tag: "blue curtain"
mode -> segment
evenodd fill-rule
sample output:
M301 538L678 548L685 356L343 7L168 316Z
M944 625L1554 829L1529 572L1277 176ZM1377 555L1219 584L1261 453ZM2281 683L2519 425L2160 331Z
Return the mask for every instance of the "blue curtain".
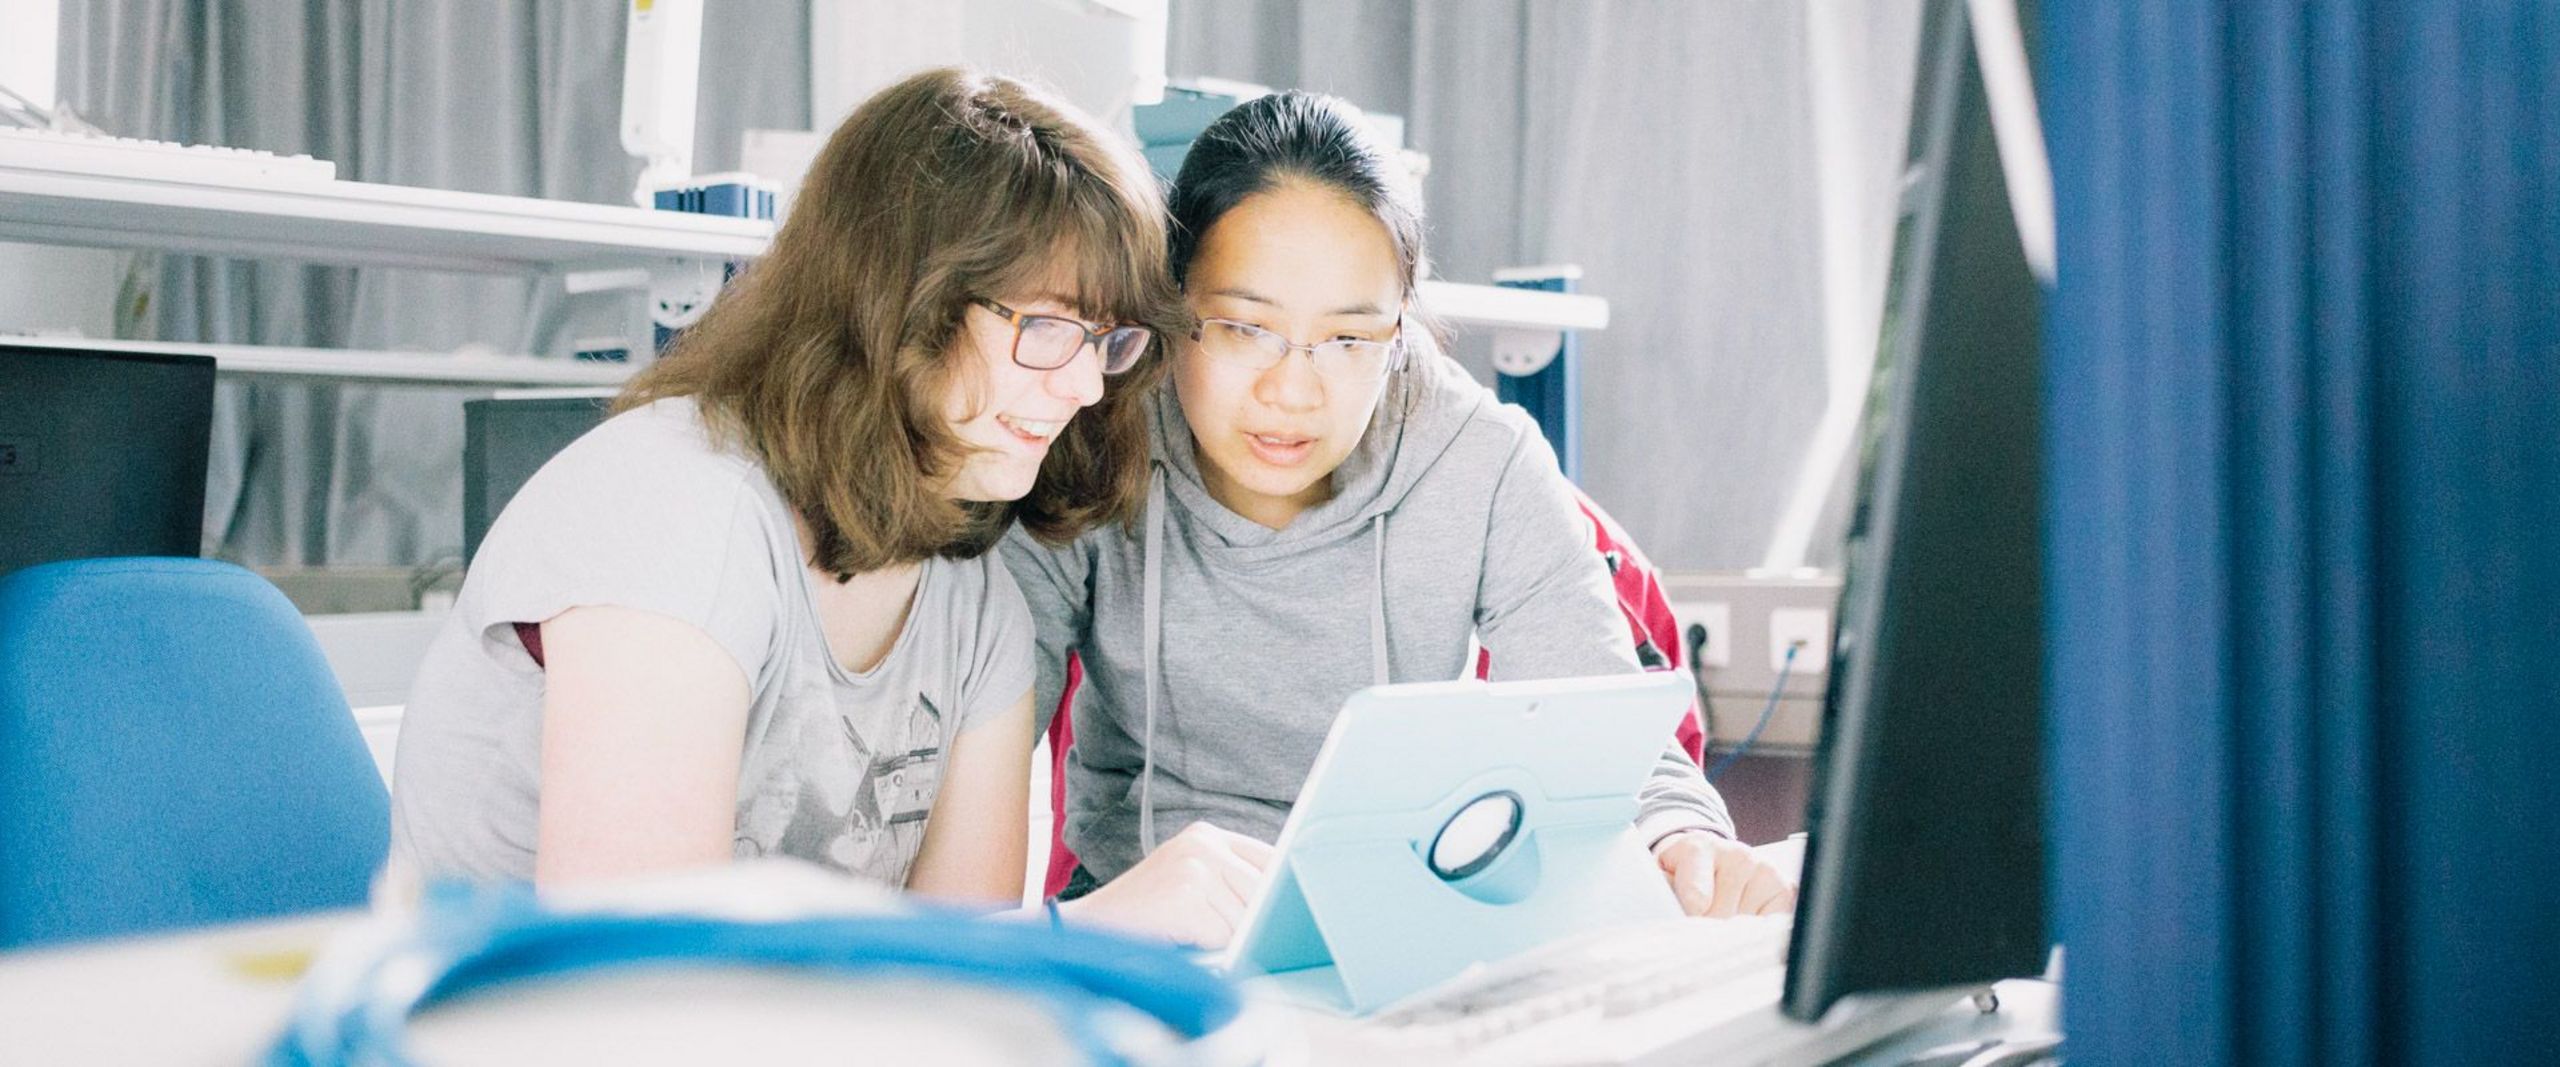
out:
M2560 1063L2560 590L2560 67L2560 6L2533 0L2468 3L2049 0L2042 9L2043 95L2057 190L2061 281L2048 317L2053 922L2067 952L2066 1020L2077 1063L2325 1064Z

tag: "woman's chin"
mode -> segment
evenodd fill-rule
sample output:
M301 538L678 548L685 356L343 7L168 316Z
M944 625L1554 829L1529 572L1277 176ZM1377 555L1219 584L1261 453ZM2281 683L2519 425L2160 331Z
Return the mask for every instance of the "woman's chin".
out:
M958 478L948 490L950 498L966 502L997 503L1017 501L1028 495L1037 482L1037 467L1025 471L1007 471L975 473Z
M1265 468L1253 471L1251 477L1236 479L1237 484L1254 495L1279 500L1298 500L1308 495L1313 487L1330 474L1329 470L1310 477L1305 470L1293 469L1282 471Z

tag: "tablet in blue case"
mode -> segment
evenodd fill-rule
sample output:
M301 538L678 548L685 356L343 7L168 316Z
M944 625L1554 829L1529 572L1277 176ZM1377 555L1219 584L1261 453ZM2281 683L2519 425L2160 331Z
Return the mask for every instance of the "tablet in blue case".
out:
M1691 699L1691 684L1679 673L1503 683L1459 682L1384 686L1363 690L1345 702L1279 837L1270 879L1251 905L1226 961L1236 974L1288 976L1290 989L1362 1015L1484 963L1563 937L1615 924L1678 917L1678 902L1632 826L1638 796Z

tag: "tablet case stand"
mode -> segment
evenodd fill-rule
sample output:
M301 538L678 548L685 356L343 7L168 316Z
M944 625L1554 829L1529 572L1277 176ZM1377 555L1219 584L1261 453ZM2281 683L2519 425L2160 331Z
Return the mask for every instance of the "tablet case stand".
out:
M1512 955L1552 939L1617 924L1675 918L1682 913L1662 873L1630 824L1637 808L1633 795L1553 800L1527 770L1508 766L1482 774L1423 809L1403 813L1346 815L1309 823L1276 873L1262 937L1237 960L1241 971L1290 976L1290 991L1362 1015L1455 976L1472 964ZM1507 848L1484 871L1453 882L1440 879L1424 857L1440 827L1479 796L1508 789L1522 799L1521 827Z

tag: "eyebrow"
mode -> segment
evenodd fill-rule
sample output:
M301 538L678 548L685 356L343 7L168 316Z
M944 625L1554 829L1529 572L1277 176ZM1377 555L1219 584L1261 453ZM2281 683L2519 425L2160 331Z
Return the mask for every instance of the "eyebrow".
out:
M1028 304L1046 303L1065 310L1069 317L1081 320L1089 324L1116 325L1116 320L1109 318L1092 318L1090 309L1084 308L1075 300L1054 292L1040 292L1032 295L1022 302ZM1032 314L1050 314L1046 312L1026 312Z
M1232 298L1276 308L1280 304L1271 298L1243 288L1229 287L1208 291L1207 296ZM1333 316L1368 315L1377 316L1387 313L1374 302L1366 301L1336 309L1326 314Z

